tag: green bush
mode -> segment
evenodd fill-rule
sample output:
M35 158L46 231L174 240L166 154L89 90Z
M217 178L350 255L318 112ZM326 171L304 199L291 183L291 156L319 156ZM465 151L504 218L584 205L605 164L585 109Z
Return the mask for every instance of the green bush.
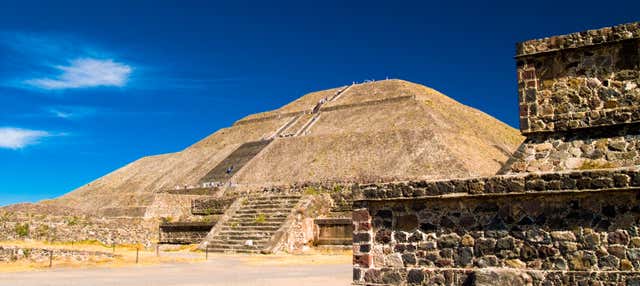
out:
M23 224L16 224L15 229L16 234L20 237L25 237L29 236L30 231L28 222Z
M263 214L259 214L255 219L255 223L264 223L266 220L266 216Z
M304 194L307 195L315 196L316 195L320 195L321 193L321 191L313 187L308 187L304 190Z

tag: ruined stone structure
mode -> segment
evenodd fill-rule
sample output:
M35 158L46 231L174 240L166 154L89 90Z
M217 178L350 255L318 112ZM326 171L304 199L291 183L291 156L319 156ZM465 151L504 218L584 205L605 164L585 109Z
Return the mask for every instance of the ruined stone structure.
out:
M525 42L518 45L516 58L517 62L521 131L527 138L503 172L527 172L571 170L589 168L607 168L640 165L637 148L640 143L640 87L638 66L640 61L639 48L640 29L636 23Z
M440 181L412 181L384 184L363 185L354 191L353 276L355 285L640 285L640 172L639 139L640 131L640 22L614 27L518 43L517 60L520 101L521 130L527 139L502 169L500 176Z

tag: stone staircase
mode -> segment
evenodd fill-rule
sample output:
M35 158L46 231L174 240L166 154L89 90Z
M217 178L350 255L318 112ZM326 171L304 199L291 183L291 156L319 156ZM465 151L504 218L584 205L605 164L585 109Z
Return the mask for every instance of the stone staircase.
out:
M309 113L304 113L298 117L295 123L290 126L280 134L280 137L292 137L297 135L301 129L305 127L309 121L313 118L313 114Z
M213 182L220 183L225 183L239 171L260 152L270 144L274 140L260 140L262 141L246 142L240 146L218 164L200 180L200 184ZM227 170L231 167L231 172L227 173Z
M241 207L226 221L220 225L220 230L212 238L208 240L207 247L210 252L253 253L259 253L268 246L274 235L286 221L290 214L293 208L297 206L301 198L301 195L273 195L271 196L266 196L246 198Z

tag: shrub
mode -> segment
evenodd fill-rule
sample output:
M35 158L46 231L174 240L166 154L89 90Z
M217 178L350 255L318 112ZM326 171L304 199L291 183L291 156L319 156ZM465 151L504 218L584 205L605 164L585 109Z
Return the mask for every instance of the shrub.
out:
M266 220L266 216L263 214L259 214L255 219L255 223L264 223Z
M19 223L15 225L15 230L16 234L20 237L25 237L29 236L30 228L29 230L29 225L28 223L20 224Z
M304 194L306 195L310 195L313 196L321 194L320 190L317 189L313 187L308 187L304 190Z

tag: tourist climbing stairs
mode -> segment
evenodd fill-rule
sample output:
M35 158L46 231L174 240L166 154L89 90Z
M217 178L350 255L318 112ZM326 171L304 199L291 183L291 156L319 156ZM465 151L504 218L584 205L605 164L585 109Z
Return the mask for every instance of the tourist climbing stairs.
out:
M301 195L272 195L268 196L264 196L244 198L241 207L226 221L222 223L219 231L207 242L207 247L210 252L239 253L259 253L268 246L275 234L286 221L291 213L293 208L297 206L301 199Z

